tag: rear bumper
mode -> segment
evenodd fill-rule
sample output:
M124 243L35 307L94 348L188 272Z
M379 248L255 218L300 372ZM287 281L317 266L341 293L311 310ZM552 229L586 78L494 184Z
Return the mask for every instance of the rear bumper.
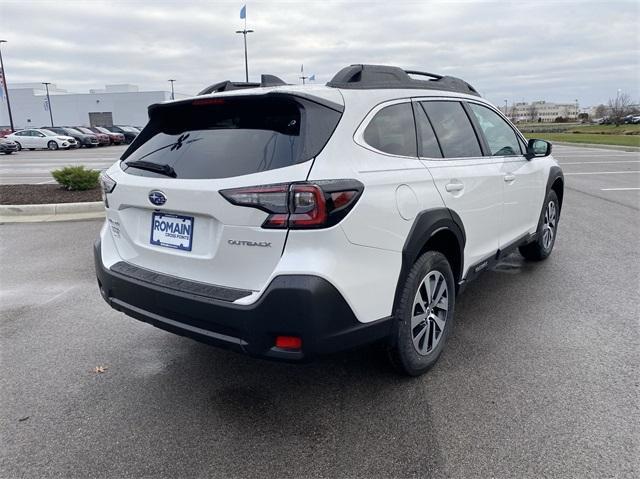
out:
M369 323L361 323L336 288L323 278L309 275L284 275L276 277L257 301L250 305L240 305L214 298L200 288L187 289L182 284L179 290L169 287L173 278L154 273L154 282L141 279L144 275L123 274L103 267L99 241L94 244L94 256L97 278L102 296L111 307L132 317L165 330L217 346L259 357L293 361L305 361L317 356L349 349L388 337L391 333L392 319L385 318ZM280 335L297 336L302 339L302 347L299 351L275 348L275 338Z

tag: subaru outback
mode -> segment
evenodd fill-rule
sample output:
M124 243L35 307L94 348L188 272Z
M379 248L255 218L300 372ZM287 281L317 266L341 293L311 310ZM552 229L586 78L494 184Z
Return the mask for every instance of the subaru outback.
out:
M107 217L94 249L99 291L111 307L164 330L259 357L293 361L304 360L374 342L384 342L393 363L404 373L417 376L435 364L452 330L456 298L466 283L515 250L533 262L548 258L555 244L563 196L563 175L546 140L526 140L510 121L466 82L457 78L378 65L353 65L340 70L327 85L288 85L272 75L263 75L261 83L218 83L192 98L149 106L149 122L121 157L101 178Z

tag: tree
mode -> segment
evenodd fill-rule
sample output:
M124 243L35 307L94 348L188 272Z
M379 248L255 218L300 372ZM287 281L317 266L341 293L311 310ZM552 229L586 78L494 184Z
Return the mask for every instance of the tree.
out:
M534 105L533 103L528 106L527 110L527 114L529 121L534 122L538 119L538 110L535 104Z
M611 113L610 116L611 121L616 125L620 125L623 121L624 116L630 113L632 103L630 95L624 92L618 92L615 98L609 99L608 105Z
M595 118L602 118L606 116L608 111L607 112L607 107L603 104L601 104L596 107L594 114Z

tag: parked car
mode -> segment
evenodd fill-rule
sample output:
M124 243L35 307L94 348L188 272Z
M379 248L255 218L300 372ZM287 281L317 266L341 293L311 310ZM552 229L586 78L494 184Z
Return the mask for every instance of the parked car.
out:
M143 142L129 149L101 178L107 220L95 245L95 264L100 293L112 308L160 328L243 353L273 359L299 361L376 341L384 341L392 361L404 374L419 375L435 364L452 329L456 299L467 283L515 250L531 261L545 260L553 251L563 199L563 172L551 155L551 143L535 139L526 140L516 127L464 80L384 66L354 65L340 70L326 86L285 85L266 75L264 84L246 92L242 89L151 105Z
M640 115L633 117L631 123L634 124L640 124Z
M99 145L99 141L96 135L94 134L89 135L73 128L67 127L50 127L47 129L56 133L70 136L76 139L77 144L78 148L82 146L89 147L95 147Z
M89 129L97 133L102 133L107 135L110 139L110 143L114 145L119 145L125 143L125 136L119 133L115 133L110 131L104 127L89 127Z
M43 149L56 150L60 148L66 149L73 148L77 146L76 140L70 136L58 134L46 129L25 129L6 136L6 138L16 142L18 146L18 150L25 149L35 150L36 149Z
M18 151L18 147L17 143L11 140L9 140L5 138L0 138L0 153L3 153L8 155L13 153L14 152Z
M108 130L115 133L119 133L124 135L126 144L130 144L134 140L139 133L139 131L132 127L126 126L115 126L105 127Z
M96 132L92 130L87 127L81 127L79 126L74 128L84 133L97 136L99 142L99 146L103 146L110 145L111 141L110 136L106 134L101 132Z

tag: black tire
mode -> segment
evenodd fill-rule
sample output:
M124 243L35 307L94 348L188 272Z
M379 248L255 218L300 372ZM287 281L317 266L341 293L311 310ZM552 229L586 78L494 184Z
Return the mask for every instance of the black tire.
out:
M21 151L22 149L22 147L20 143L18 142L16 142L17 147L17 151Z
M399 303L394 315L396 329L389 350L389 357L392 363L399 372L411 376L418 376L429 370L437 361L443 349L447 338L452 330L455 304L455 286L454 277L449 263L444 255L435 251L428 251L419 257L411 269L402 288ZM435 278L434 289L438 292L438 281L444 281L446 285L446 295L447 307L445 312L436 304L431 308L413 304L427 294L426 289L419 291L427 277L431 281L432 274ZM412 319L415 313L420 313L420 308L424 308L425 315L432 311L438 310L444 320L444 328L438 328L435 321L421 321L412 328ZM426 350L421 353L417 350L421 339ZM418 346L414 345L414 335L418 340ZM436 336L439 329L440 335ZM435 346L431 345L434 340Z
M53 140L48 142L47 147L50 150L57 150L59 149L59 145Z
M558 198L554 190L550 190L546 198L540 217L537 232L537 238L534 242L524 245L519 248L520 254L526 259L532 261L540 261L545 259L551 254L556 240L560 215L560 206ZM551 208L553 211L553 220L551 225L550 212ZM548 237L549 231L551 235L550 242Z
M13 153L12 151L8 151L4 152L4 154L9 155Z

